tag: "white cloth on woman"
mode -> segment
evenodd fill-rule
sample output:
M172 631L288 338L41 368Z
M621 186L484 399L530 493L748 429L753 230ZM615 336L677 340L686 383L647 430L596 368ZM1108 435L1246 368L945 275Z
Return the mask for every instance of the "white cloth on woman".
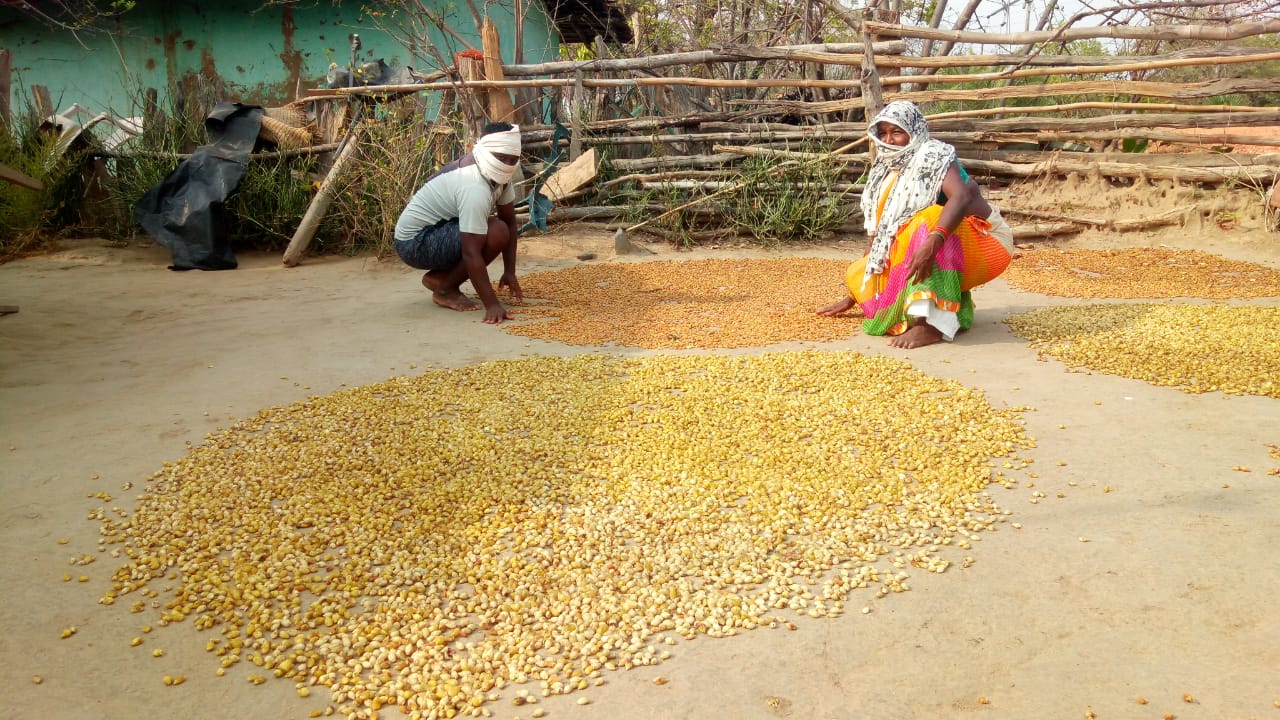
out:
M946 173L957 157L953 146L931 138L924 115L915 104L907 101L894 101L885 106L871 121L868 128L868 136L877 149L875 162L870 169L862 197L865 230L872 240L863 283L885 269L892 244L899 227L922 209L936 203ZM911 139L906 146L894 146L880 141L877 130L883 121L904 129ZM887 189L889 194L882 211L877 218L877 209Z

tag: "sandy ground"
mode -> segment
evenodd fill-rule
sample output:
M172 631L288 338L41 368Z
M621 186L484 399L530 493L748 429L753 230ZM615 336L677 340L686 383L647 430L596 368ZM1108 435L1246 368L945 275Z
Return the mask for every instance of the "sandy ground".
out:
M1018 292L998 280L977 291L978 324L957 343L907 352L865 336L819 346L895 355L931 373L983 389L994 406L1026 406L1044 500L1031 505L1031 488L993 491L1022 529L1007 524L973 546L974 566L937 575L912 573L912 591L877 602L855 596L850 606L873 605L874 611L716 640L681 643L675 658L659 667L615 673L579 708L575 695L541 704L553 718L1084 718L1280 718L1280 522L1280 483L1265 444L1280 443L1280 402L1262 397L1187 394L1118 377L1067 373L1057 362L1042 362L1000 322L1010 312L1074 301ZM412 271L396 262L328 257L284 270L277 256L243 255L237 271L174 273L163 248L111 248L88 240L51 255L0 265L0 303L20 304L21 312L0 318L0 487L3 491L0 638L0 718L305 718L327 692L300 701L289 681L251 686L240 672L214 677L215 660L190 624L160 628L147 642L168 652L157 660L128 645L141 623L124 608L98 605L114 564L108 556L82 568L68 565L69 558L97 553L98 523L85 519L94 506L130 507L146 477L212 430L259 409L432 366L455 366L525 353L574 354L584 349L515 337L479 322L479 316L435 309ZM611 258L610 235L598 228L525 238L521 271L571 265L579 252ZM1280 266L1280 243L1274 233L1258 238L1184 232L1153 239ZM771 256L741 248L655 257ZM852 243L789 252L853 257ZM505 700L494 706L498 719L523 715ZM186 674L181 687L164 687L163 674ZM89 576L87 583L62 581L64 573ZM89 496L101 490L114 496L108 504ZM69 640L58 636L69 625L79 629Z

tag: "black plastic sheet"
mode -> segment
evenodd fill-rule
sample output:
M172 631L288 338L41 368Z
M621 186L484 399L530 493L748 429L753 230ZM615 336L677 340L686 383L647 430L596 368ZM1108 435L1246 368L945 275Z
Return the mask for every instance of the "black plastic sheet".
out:
M257 140L264 111L262 107L228 102L216 105L204 122L210 143L200 147L173 172L146 192L135 208L135 219L154 239L172 252L172 270L220 270L237 268L237 263L228 238L225 202L238 186L245 172Z

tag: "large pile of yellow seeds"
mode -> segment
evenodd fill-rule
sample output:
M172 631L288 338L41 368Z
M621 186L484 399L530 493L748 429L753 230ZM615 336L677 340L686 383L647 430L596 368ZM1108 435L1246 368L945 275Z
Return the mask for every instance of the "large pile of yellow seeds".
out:
M297 682L300 696L311 686L329 686L337 711L370 718L383 706L397 706L414 717L486 716L505 685L527 682L544 695L585 691L611 669L660 663L678 638L719 637L799 619L840 615L850 593L861 587L858 606L907 588L907 570L941 572L1005 515L984 491L991 481L1012 484L995 466L1024 468L1016 453L1034 444L1022 429L1021 409L994 410L978 391L923 375L900 361L851 353L803 351L752 356L533 357L399 378L269 410L216 434L154 475L131 518L102 520L105 540L129 560L113 574L112 603L155 598L163 623L190 622L210 635L208 648L230 672L260 683L264 673Z
M1233 394L1280 396L1280 307L1141 303L1137 304L1099 304L1038 309L1012 316L1006 320L1015 334L1029 340L1042 356L1048 355L1070 366L1147 381L1153 385L1172 386L1193 393L1220 391Z
M501 326L513 334L577 345L611 345L662 349L751 347L790 341L826 341L846 338L856 332L862 318L830 318L818 316L815 310L847 294L843 279L850 261L813 258L783 258L775 259L717 259L593 264L531 274L520 279L528 304L517 309L517 319L538 318L538 322Z
M1040 250L1024 253L1013 261L1004 276L1010 285L1021 290L1062 297L1131 299L1184 297L1191 298L1226 299L1280 296L1280 270L1253 263L1232 260L1200 251L1168 248L1128 248L1124 249L1102 249Z

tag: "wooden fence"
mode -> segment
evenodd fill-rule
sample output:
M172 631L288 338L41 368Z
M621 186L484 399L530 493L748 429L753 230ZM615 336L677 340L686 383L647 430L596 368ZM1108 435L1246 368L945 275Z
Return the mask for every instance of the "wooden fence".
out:
M1270 187L1280 173L1280 153L1235 153L1231 144L1280 147L1280 74L1256 71L1280 60L1280 51L1230 46L1228 41L1280 32L1279 20L1215 26L1084 27L1033 33L991 34L912 27L864 20L863 42L775 47L720 46L671 55L501 66L486 46L489 63L466 67L440 81L415 85L312 91L314 99L348 95L401 96L438 91L462 112L521 122L527 155L550 156L555 118L572 132L564 144L570 161L592 147L602 159L601 175L575 191L561 194L552 218L644 216L651 204L646 193L658 186L693 198L733 183L747 158L767 155L794 162L831 161L830 150L866 136L866 117L890 100L907 99L922 105L934 136L956 146L963 165L980 179L1000 182L1077 173L1101 175L1119 182L1160 179L1209 186L1231 182ZM1107 38L1199 40L1210 44L1149 57L1053 55L1045 49L1066 41ZM922 40L968 43L983 47L1018 46L1024 52L914 57L906 51L912 42ZM1184 66L1221 68L1219 79L1191 82L1146 79L1153 71ZM854 189L869 159L864 146L836 155L847 189ZM1191 150L1168 155L1121 151L1145 144L1175 144ZM1259 136L1215 129L1244 127L1276 128Z

